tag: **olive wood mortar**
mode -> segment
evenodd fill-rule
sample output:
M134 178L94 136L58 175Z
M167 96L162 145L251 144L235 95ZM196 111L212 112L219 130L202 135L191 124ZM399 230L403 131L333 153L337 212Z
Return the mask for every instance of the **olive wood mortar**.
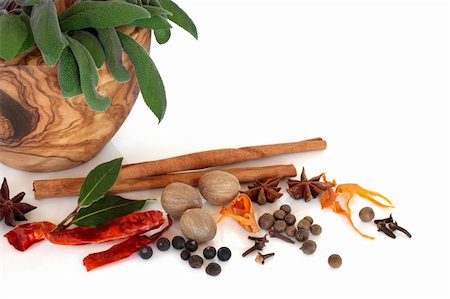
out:
M57 67L52 68L44 63L39 51L36 47L29 52L16 58L10 62L6 62L0 59L0 162L16 169L39 172L48 172L72 168L92 159L101 151L119 129L131 110L139 93L139 86L132 65L127 56L123 53L123 62L126 69L130 71L131 77L130 81L123 83L116 82L108 70L105 63L99 70L99 85L97 89L100 94L111 98L111 105L105 112L96 112L87 107L83 94L69 99L62 97L57 78ZM132 27L123 29L149 52L150 46L150 31L145 29L139 29Z

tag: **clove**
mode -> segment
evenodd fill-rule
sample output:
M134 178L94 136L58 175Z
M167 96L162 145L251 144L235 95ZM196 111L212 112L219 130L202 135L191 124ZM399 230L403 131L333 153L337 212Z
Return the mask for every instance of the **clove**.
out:
M274 230L270 230L269 233L270 237L275 238L277 238L282 240L288 243L295 244L295 241L286 236L285 236L278 232Z
M261 264L264 265L266 259L267 259L275 255L275 253L263 254L262 255L259 251L255 259L256 262Z
M396 238L395 234L384 224L380 223L377 224L378 231L382 231L384 233L388 236L394 239Z
M248 239L251 240L256 241L260 241L266 243L270 242L269 241L267 238L267 234L265 235L263 236L265 237L260 237L248 236Z
M413 236L407 231L407 230L402 227L399 226L396 221L395 222L389 223L388 226L391 231L393 231L397 230L403 233L410 238Z
M389 214L391 215L387 218L383 219L374 220L374 223L378 225L379 224L384 224L382 225L386 224L391 223L394 221L392 217L392 214Z
M254 238L255 244L255 245L245 251L242 255L242 257L244 257L256 250L261 250L265 247L265 243L269 242L268 241L266 237L267 235L262 238L257 238L251 237Z

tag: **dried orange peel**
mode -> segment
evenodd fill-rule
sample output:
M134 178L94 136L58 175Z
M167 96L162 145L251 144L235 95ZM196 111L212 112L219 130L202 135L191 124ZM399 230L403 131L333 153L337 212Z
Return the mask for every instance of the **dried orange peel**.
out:
M394 207L392 203L388 198L377 192L366 189L356 184L339 184L335 189L331 188L327 189L321 196L320 199L322 208L330 208L336 213L345 216L353 228L362 236L369 239L374 239L374 237L365 234L358 229L354 224L352 220L351 214L350 203L351 199L356 195L368 200L378 206L386 208L392 208ZM347 198L345 203L346 209L343 209L339 201L338 200L338 196L344 196ZM379 197L385 200L389 205L384 204L376 200L374 197ZM324 179L326 182L326 178L324 175ZM335 183L334 179L332 183Z
M223 207L220 212L221 216L217 222L218 223L223 220L223 218L228 216L237 220L240 225L245 229L253 233L257 233L259 231L259 227L256 221L255 214L251 200L246 194L241 193L233 200L227 208Z

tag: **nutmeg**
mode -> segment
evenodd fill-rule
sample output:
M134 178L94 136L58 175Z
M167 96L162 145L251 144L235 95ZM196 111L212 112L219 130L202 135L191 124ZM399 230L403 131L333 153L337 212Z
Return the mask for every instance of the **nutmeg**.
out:
M195 209L190 209L184 212L180 220L180 226L183 233L188 239L194 240L198 243L204 243L214 238L216 234L217 228L216 223L212 216L205 211L199 208L193 208Z
M240 186L239 180L234 176L226 172L222 171L212 171L205 174L200 178L198 186L201 194L205 199L213 205L217 205L221 206L226 204L232 201L239 194Z
M200 194L198 190L191 186L183 183L174 182L166 186L162 193L161 198L161 203L163 208L167 214L178 220L186 210L193 208L202 208L202 199Z

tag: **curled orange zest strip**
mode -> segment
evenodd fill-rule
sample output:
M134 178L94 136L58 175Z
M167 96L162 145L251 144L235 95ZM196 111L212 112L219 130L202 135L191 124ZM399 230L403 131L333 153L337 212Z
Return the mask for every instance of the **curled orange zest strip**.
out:
M392 208L394 207L392 203L388 198L377 192L365 189L360 186L356 184L341 184L336 187L336 193L340 193L341 194L346 193L349 195L349 199L347 202L347 208L350 212L349 205L349 203L351 199L356 194L363 198L364 198L368 200L378 206L386 208ZM376 200L373 196L379 197L384 199L389 205L386 205Z
M354 229L355 230L362 236L364 237L372 240L375 239L374 237L367 235L361 232L354 224L352 220L351 215L348 210L345 210L343 209L338 201L335 201L333 206L332 208L335 213L344 215L350 223Z
M259 226L258 226L255 218L255 214L252 203L249 197L245 194L239 194L230 204L228 208L223 207L220 212L221 216L217 223L223 220L224 217L228 216L233 218L238 221L239 224L245 229L253 233L257 233L259 230Z

